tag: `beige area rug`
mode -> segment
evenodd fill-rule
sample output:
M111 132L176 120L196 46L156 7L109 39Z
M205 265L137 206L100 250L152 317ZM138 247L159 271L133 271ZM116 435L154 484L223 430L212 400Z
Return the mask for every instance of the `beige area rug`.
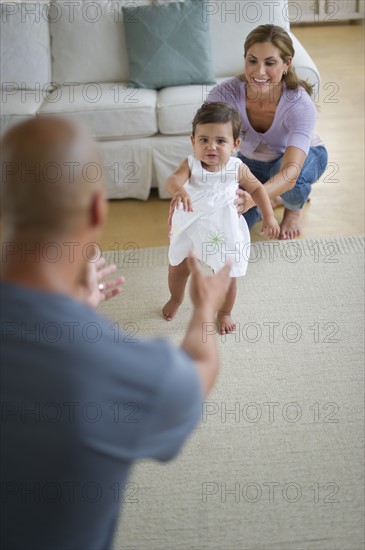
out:
M234 312L238 327L237 334L219 338L221 369L218 382L202 406L202 421L176 460L166 464L150 461L137 463L131 474L115 543L116 549L194 549L359 550L364 548L364 395L364 318L363 237L354 237L254 244L247 276L238 280L238 296ZM167 297L167 248L131 249L118 253L107 253L108 261L117 260L127 280L123 294L115 300L104 304L102 309L134 338L164 335L179 345L189 319L191 307L188 297L174 322L166 323L159 312Z

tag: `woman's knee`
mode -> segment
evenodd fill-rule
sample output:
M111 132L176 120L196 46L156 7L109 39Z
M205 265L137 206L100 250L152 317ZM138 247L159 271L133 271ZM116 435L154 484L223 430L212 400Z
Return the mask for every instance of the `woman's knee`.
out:
M321 147L322 150L320 155L319 156L319 163L318 161L319 167L319 174L318 179L320 178L326 169L328 164L328 153L325 147Z
M306 184L307 183L311 184L317 181L321 177L325 170L327 166L328 158L328 154L326 148L321 146L310 148L307 158L303 166L300 174L297 180L296 185Z

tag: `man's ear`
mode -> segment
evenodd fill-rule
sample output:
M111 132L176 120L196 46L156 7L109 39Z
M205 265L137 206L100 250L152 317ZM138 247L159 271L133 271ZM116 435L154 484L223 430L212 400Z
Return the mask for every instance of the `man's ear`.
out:
M104 191L100 190L96 190L91 199L90 212L90 225L95 229L101 228L104 224L107 214L107 202L105 198Z
M195 145L195 138L192 134L190 137L193 148Z

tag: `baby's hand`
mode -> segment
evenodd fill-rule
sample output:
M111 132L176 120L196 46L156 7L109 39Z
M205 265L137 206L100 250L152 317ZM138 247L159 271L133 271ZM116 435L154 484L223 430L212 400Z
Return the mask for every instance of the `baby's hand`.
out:
M182 202L184 211L191 212L193 211L191 198L189 194L187 193L185 189L182 188L174 194L171 203L170 208L172 209L176 207L177 209L179 206Z
M261 228L260 235L264 235L269 239L274 239L278 237L280 232L280 227L274 216L269 216L271 217L265 218L263 220L262 226Z

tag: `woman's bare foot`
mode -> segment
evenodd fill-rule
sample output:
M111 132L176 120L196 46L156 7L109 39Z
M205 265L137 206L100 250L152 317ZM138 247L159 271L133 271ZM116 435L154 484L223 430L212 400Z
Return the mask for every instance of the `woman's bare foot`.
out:
M174 318L181 304L180 303L175 301L171 298L165 305L162 310L162 314L165 320L170 321Z
M285 207L283 219L280 225L280 230L279 239L283 240L287 240L292 239L299 236L301 232L300 217L301 210L295 211L289 210Z
M219 330L220 334L228 334L234 332L236 329L236 324L232 319L230 315L231 314L222 314L218 313L217 318L219 326Z

